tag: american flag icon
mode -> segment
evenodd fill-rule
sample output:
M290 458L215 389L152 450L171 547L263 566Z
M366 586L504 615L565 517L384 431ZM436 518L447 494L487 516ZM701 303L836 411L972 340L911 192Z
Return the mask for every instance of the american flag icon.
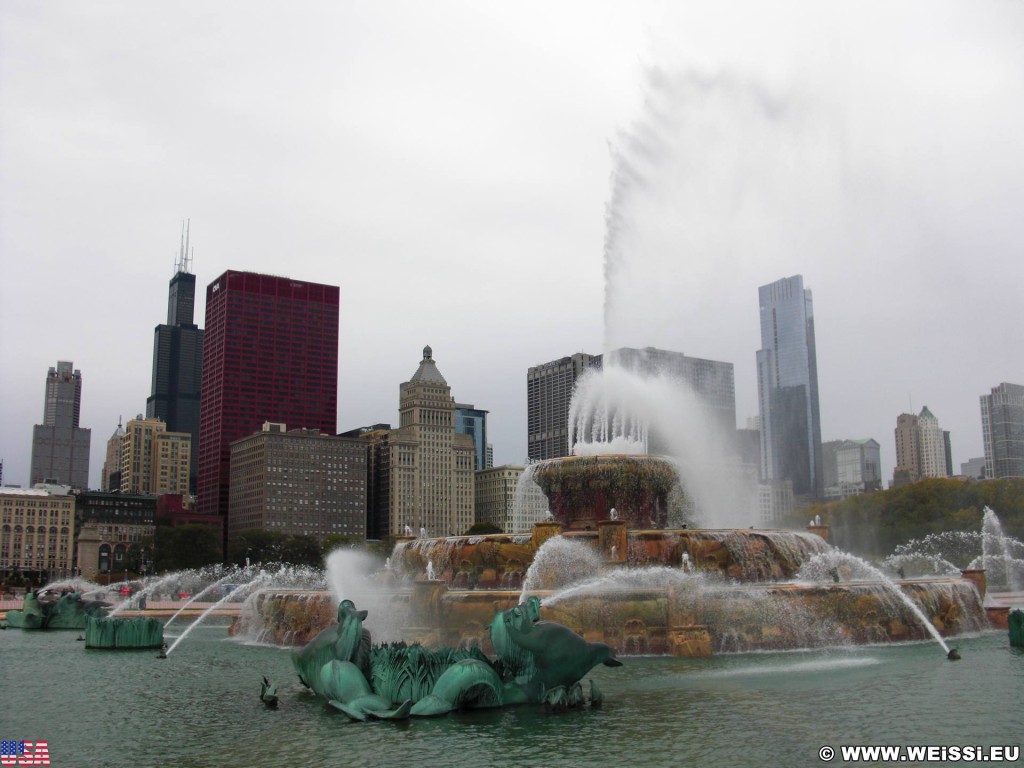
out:
M0 766L6 767L11 766L51 766L47 741L41 741L33 742L24 740L1 740L0 745Z

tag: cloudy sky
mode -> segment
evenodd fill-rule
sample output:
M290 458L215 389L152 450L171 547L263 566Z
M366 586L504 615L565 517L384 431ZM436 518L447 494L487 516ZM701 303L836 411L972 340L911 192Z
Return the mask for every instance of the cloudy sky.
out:
M8 0L0 5L0 446L6 484L28 482L32 425L42 420L44 375L59 360L72 360L84 377L82 425L93 429L91 478L97 484L105 441L119 420L143 412L150 385L153 327L164 320L183 218L190 218L196 277L201 290L226 269L258 271L341 286L339 429L397 419L398 385L413 373L427 343L458 400L488 409L497 463L522 462L526 453L526 372L529 366L607 344L660 347L735 364L738 420L756 415L757 287L799 273L814 294L823 439L875 437L881 444L887 478L894 462L893 431L897 414L927 405L952 434L954 465L983 454L978 397L1002 381L1024 382L1024 1L770 3L603 2L63 2Z

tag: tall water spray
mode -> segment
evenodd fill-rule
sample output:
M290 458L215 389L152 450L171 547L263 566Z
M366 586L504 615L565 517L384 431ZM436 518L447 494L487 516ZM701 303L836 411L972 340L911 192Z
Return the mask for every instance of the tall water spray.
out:
M699 397L685 381L662 374L647 375L624 369L617 364L614 353L603 370L590 372L578 382L570 407L568 422L570 452L575 455L622 453L663 453L673 461L688 500L696 509L696 515L704 527L745 527L755 519L756 487L750 474L742 471L734 453L734 426L724 425L713 407Z

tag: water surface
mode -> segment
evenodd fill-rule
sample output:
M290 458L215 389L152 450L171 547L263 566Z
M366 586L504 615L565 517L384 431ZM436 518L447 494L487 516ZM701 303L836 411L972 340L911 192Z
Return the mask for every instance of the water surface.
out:
M598 667L592 676L606 697L603 708L548 715L533 707L465 713L425 721L353 723L305 691L294 676L286 649L243 645L226 638L225 626L199 626L165 661L152 652L85 651L75 632L1 632L0 645L4 695L0 716L0 738L48 741L53 768L107 767L112 768L243 768L268 766L528 768L532 766L715 766L824 765L816 756L823 744L1015 744L1020 742L1020 691L1024 689L1024 654L1010 648L1004 630L956 640L964 660L949 663L935 642L804 652L722 655L709 659L627 658L622 668ZM281 701L278 710L267 710L258 699L262 675L277 683Z

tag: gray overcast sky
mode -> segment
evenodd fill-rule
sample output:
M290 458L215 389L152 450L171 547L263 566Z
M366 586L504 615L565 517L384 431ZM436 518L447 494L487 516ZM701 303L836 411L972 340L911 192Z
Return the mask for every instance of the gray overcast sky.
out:
M153 326L164 321L182 219L191 218L198 292L226 269L260 271L341 286L339 429L397 419L398 385L412 375L427 343L458 400L489 410L496 463L522 462L526 452L526 368L577 351L600 352L605 343L605 252L609 252L608 343L660 347L735 364L739 426L757 411L754 360L759 345L757 286L800 272L814 293L823 439L873 437L881 443L887 481L894 461L893 430L898 413L928 405L951 435L955 465L983 453L978 398L1002 381L1024 382L1024 2L526 2L61 2L8 0L0 5L0 452L6 483L28 482L32 424L42 421L45 371L60 359L72 360L84 375L82 425L93 429L91 476L96 485L106 440L118 421L144 411L150 384Z

